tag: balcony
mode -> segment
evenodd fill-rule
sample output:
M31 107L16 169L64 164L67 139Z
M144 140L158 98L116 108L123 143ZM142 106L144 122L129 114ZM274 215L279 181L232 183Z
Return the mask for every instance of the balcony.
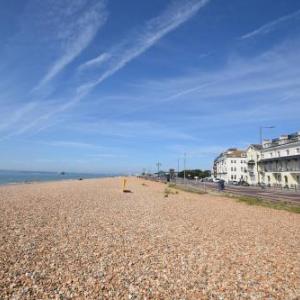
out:
M271 172L275 173L286 172L296 173L300 173L300 167L266 167L261 170L264 172Z
M255 161L254 160L250 160L246 163L249 165L255 165Z
M276 161L294 160L296 160L300 159L300 154L298 154L296 155L279 156L275 156L270 158L264 158L258 161L260 162L257 163L261 164L262 163Z
M294 157L289 156L279 159L278 157L271 160L270 159L264 160L259 161L259 164L261 171L268 172L278 173L282 172L299 173L300 171L300 156Z

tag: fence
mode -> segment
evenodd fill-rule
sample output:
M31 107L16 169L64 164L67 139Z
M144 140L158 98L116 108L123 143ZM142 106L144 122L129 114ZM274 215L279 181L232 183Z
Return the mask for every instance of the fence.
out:
M296 205L300 205L300 193L299 189L295 190L288 190L281 188L281 189L273 187L272 188L266 187L249 186L245 186L225 185L225 190L220 192L219 190L218 183L208 182L203 182L199 180L185 179L180 178L176 178L169 181L172 184L184 189L197 191L204 192L219 192L225 194L229 194L235 196L246 196L274 202L287 202ZM160 178L154 177L149 177L145 176L144 178L149 180L158 181L165 183L168 182L165 177Z

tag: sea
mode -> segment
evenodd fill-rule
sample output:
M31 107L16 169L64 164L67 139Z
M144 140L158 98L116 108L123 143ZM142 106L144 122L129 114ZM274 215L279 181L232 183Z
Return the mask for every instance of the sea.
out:
M53 172L26 171L16 171L0 170L0 185L7 184L28 183L37 182L56 181L74 179L89 179L94 178L113 177L118 175L104 174L97 174L83 173Z

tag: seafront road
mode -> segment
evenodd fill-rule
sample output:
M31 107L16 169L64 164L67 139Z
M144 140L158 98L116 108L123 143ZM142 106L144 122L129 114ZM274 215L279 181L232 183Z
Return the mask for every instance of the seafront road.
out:
M258 198L275 202L287 202L291 204L298 205L300 206L300 190L272 188L263 188L255 186L246 186L230 185L226 184L223 193L230 193L234 195L247 196ZM190 180L186 179L185 184L183 179L177 179L176 183L180 185L186 185L203 191L206 190L218 191L218 184L209 182L202 182L194 180Z

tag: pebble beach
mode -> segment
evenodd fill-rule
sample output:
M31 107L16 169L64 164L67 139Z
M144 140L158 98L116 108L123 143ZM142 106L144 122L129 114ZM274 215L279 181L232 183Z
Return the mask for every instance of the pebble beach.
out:
M207 194L200 195L181 191L174 191L165 196L166 185L129 177L127 188L132 192L122 193L121 178L94 179L0 186L0 299L300 299L300 214L238 203L233 199Z

